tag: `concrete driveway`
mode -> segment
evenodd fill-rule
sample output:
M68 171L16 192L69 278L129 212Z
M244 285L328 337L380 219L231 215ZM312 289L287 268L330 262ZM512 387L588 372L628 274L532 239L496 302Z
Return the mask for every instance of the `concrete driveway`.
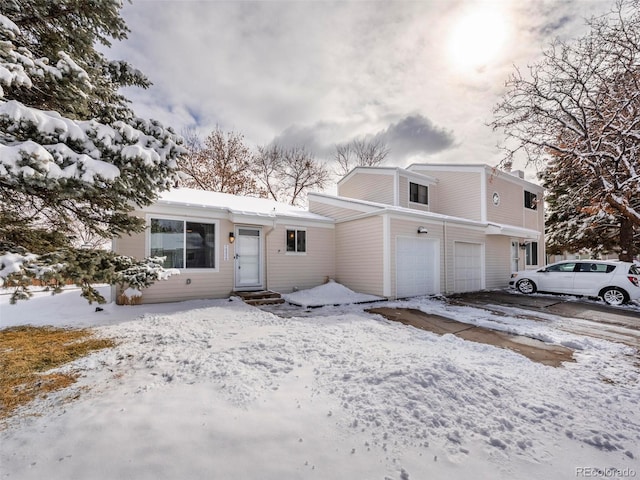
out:
M613 307L595 301L570 297L545 294L526 295L507 290L503 291L498 290L448 295L448 301L454 304L465 305L483 308L499 314L508 314L545 322L555 322L555 326L569 332L595 337L627 344L640 349L640 311L632 306Z

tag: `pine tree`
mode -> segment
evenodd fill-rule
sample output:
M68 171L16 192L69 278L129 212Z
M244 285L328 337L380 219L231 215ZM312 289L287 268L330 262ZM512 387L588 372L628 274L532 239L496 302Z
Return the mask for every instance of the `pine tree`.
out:
M69 280L83 287L83 295L90 300L104 301L90 285L94 282L118 283L123 281L122 271L131 268L134 261L107 252L74 248L70 237L78 224L92 234L107 238L141 230L144 226L142 219L128 215L133 209L153 203L160 191L170 188L176 180L176 160L182 152L179 136L159 123L136 118L117 88L128 85L149 86L146 77L125 62L109 61L95 49L96 41L109 46L109 40L126 38L127 29L119 14L118 2L98 0L92 2L33 0L7 2L0 17L0 279L8 287L16 287L13 299L28 297L31 278L38 278L57 289ZM148 267L150 281L164 276L152 260L139 263Z

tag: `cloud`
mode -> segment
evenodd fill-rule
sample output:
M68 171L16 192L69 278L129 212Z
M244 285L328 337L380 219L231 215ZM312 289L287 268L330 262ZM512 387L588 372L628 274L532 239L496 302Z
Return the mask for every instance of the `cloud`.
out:
M453 132L437 126L428 118L419 114L415 114L404 117L399 121L390 125L386 130L378 133L375 137L385 142L388 146L390 150L390 156L397 158L404 158L418 154L431 154L440 152L457 146Z
M319 158L330 159L333 155L336 144L345 143L358 138L374 138L385 143L390 148L388 163L399 164L404 164L408 158L419 155L428 155L442 152L458 146L453 132L436 125L428 118L420 114L415 114L402 117L387 126L369 133L359 133L367 129L367 124L351 122L318 122L310 126L292 125L273 138L272 142L287 148L296 147L303 147L312 152Z

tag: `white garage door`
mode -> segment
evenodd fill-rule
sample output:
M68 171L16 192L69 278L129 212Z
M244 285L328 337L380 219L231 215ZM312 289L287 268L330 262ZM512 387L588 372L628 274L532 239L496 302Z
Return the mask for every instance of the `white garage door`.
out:
M483 289L482 244L462 242L454 242L454 284L455 292L477 291Z
M405 237L397 237L396 244L396 297L401 298L439 293L439 245L437 240Z

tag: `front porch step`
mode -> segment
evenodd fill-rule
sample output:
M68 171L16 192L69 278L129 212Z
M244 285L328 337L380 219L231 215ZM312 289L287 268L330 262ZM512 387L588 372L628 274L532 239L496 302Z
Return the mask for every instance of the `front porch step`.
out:
M268 290L263 290L259 291L236 291L232 294L242 298L245 303L255 306L264 305L280 304L286 301L280 297L282 296L279 293Z

